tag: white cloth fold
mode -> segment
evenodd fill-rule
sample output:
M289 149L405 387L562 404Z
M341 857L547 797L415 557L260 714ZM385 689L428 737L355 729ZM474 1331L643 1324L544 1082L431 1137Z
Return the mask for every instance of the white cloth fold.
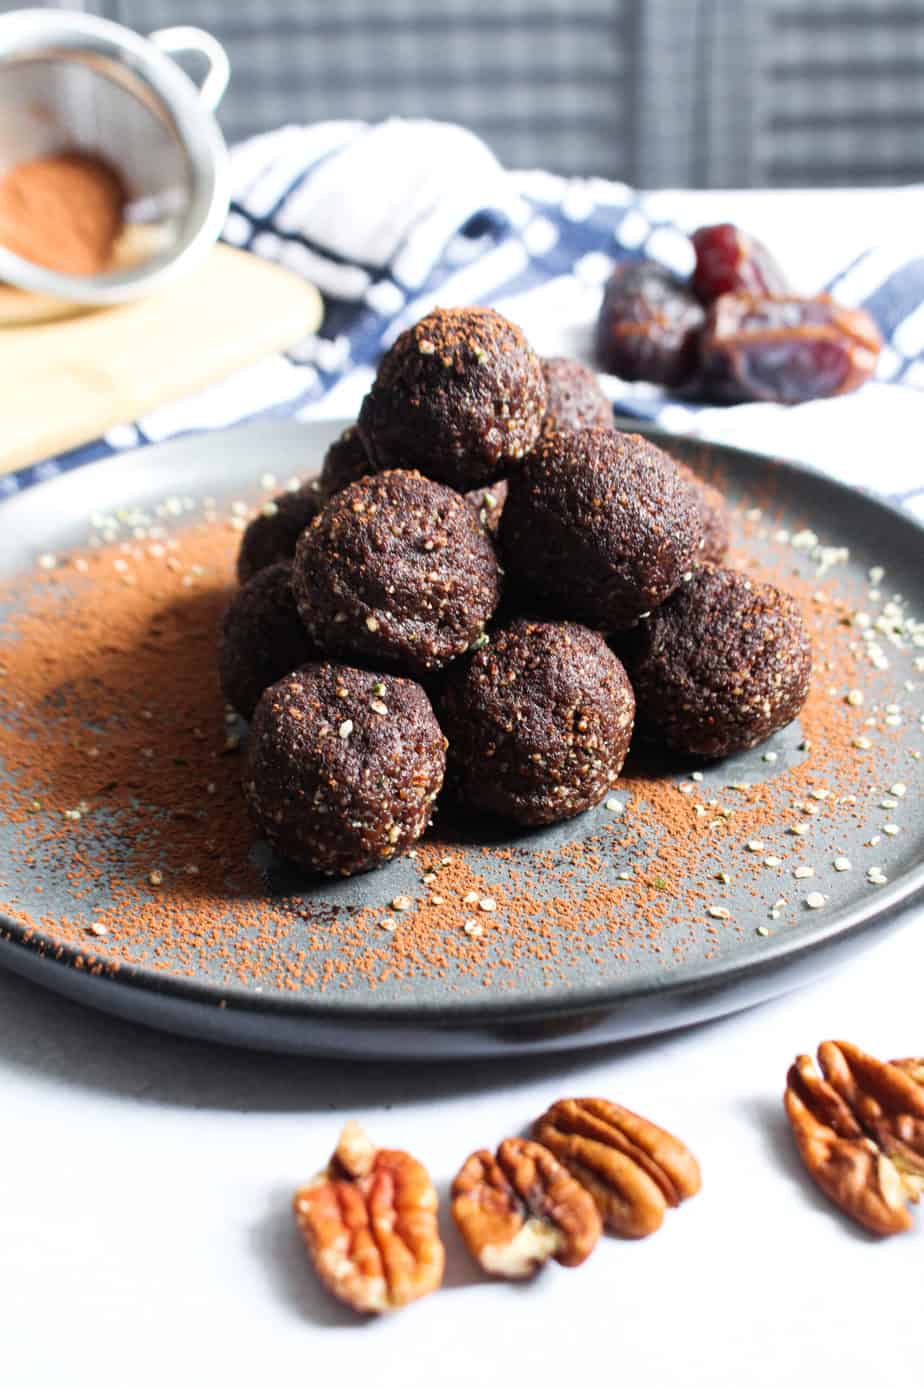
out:
M814 293L829 287L844 303L864 305L878 322L885 342L876 380L850 396L787 408L764 404L709 408L680 401L651 386L600 377L617 414L638 417L666 428L804 461L852 484L870 487L924 515L924 481L917 463L916 439L924 433L924 261L909 227L921 224L924 187L848 192L666 192L641 195L624 184L594 179L564 179L540 171L507 173L477 136L459 127L430 121L395 119L372 126L353 121L332 121L306 128L291 126L251 140L232 151L233 201L224 238L313 279L326 297L321 335L188 399L176 401L88 446L6 480L5 489L45 479L59 470L152 440L274 413L306 418L355 416L379 356L400 330L434 306L489 302L520 324L540 354L592 358L593 329L604 282L618 259L646 254L683 273L692 267L689 230L705 221L734 220L765 241L800 291Z

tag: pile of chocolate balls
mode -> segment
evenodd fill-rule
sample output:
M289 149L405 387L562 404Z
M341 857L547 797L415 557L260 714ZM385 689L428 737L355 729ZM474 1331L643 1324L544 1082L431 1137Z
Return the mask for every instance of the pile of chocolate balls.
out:
M722 497L650 441L614 430L611 410L592 373L577 361L538 359L516 326L488 308L437 309L402 334L385 354L357 421L330 447L319 478L268 503L244 531L238 562L240 584L222 625L218 666L225 698L250 724L243 788L255 826L279 855L307 872L346 876L382 865L412 845L427 828L441 793L466 812L532 827L570 818L603 800L620 774L634 729L680 756L717 758L753 746L796 717L807 693L812 657L800 613L789 595L721 565L729 542Z

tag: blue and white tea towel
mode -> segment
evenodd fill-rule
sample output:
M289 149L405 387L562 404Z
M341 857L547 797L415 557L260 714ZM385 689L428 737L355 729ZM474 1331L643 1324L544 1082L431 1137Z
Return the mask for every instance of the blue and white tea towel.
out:
M177 434L275 415L303 418L354 417L382 352L400 331L435 305L491 304L520 324L540 354L589 356L602 285L617 259L646 254L684 272L693 264L687 230L704 221L737 220L767 242L803 292L831 289L843 302L868 308L887 342L876 379L851 396L788 408L763 404L716 408L678 403L657 388L601 377L617 412L656 422L666 428L809 462L850 483L872 488L906 504L924 520L924 469L917 460L924 429L924 256L912 241L894 238L896 227L921 225L924 187L860 193L638 194L624 184L504 171L481 141L462 128L432 122L392 120L376 126L346 121L287 128L251 140L232 151L233 202L223 238L309 277L324 294L326 311L321 332L287 353L249 367L194 397L164 407L92 444L6 478L7 489L31 483L90 460Z

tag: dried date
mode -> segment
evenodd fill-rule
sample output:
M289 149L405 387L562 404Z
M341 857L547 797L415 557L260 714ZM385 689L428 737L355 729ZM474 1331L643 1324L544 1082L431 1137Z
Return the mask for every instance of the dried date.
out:
M844 307L825 296L813 300L792 296L773 298L726 293L711 306L702 338L699 392L715 402L765 401L789 404L846 393L857 388L873 374L881 345L879 333L866 311Z
M699 301L707 307L725 293L742 293L760 296L786 295L790 290L781 269L768 250L761 242L730 223L700 227L691 237L696 256L696 264L692 278L692 288Z
M601 369L630 381L643 380L675 388L692 379L697 367L699 336L704 324L704 312L689 287L669 271L652 261L628 261L616 267L607 284L598 317L596 333L596 353Z

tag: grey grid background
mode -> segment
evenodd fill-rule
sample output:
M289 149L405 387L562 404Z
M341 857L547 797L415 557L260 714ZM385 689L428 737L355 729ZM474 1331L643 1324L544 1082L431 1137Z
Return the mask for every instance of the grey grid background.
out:
M84 7L143 31L178 23L195 23L214 31L229 48L235 76L220 115L230 140L280 125L338 117L376 119L393 113L458 121L480 133L507 165L620 178L640 186L791 186L888 183L924 179L924 0L245 0L85 0Z

